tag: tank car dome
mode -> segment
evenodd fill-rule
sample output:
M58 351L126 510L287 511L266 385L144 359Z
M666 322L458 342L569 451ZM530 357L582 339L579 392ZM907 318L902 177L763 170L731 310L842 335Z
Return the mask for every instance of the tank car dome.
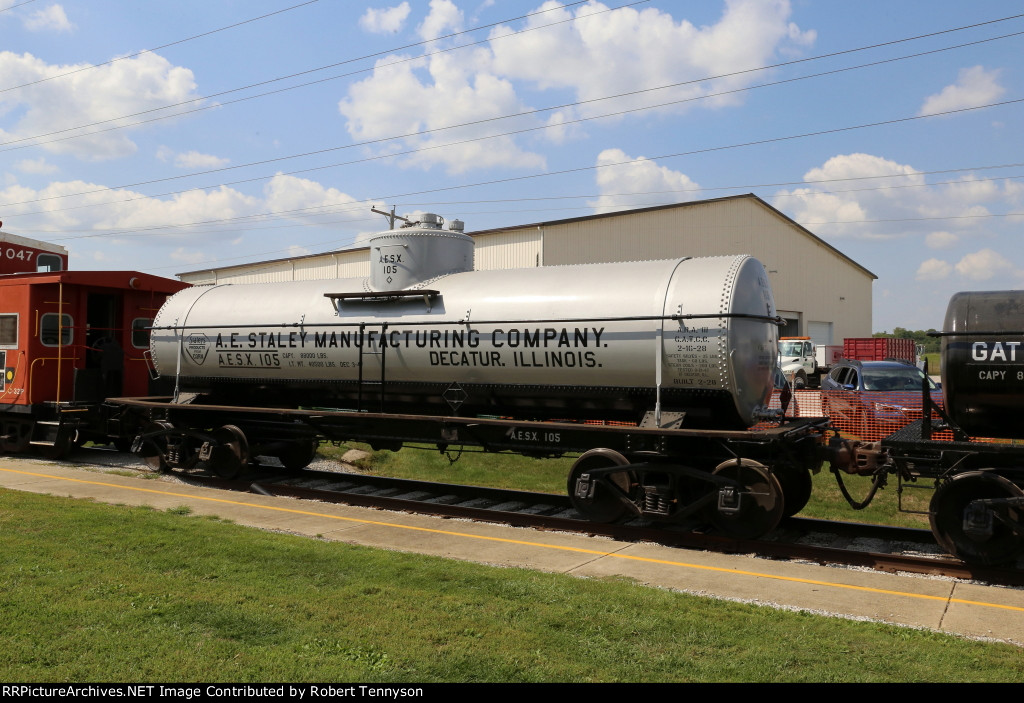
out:
M474 266L474 240L460 231L446 231L441 228L443 221L439 216L427 212L418 222L397 230L389 230L375 235L369 240L371 273L368 283L372 291L389 291L405 289L420 285L444 275L472 271Z

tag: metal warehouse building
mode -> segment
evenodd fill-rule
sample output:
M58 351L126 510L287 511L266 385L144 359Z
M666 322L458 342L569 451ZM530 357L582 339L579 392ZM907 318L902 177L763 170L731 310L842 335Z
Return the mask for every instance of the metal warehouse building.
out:
M750 253L765 264L780 314L790 322L781 334L811 337L819 344L833 344L847 337L871 336L872 282L878 277L759 198L749 194L470 232L475 241L475 269L482 270ZM369 276L369 247L364 247L329 253L182 273L180 279L191 284L239 283L357 277Z

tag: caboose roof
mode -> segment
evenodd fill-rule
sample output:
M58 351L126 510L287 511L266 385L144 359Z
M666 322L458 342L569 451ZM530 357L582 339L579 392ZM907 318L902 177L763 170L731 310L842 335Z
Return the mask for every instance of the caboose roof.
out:
M47 284L59 284L89 286L106 288L144 290L170 294L190 286L180 281L135 271L60 271L58 272L45 272L19 273L0 275L0 286Z
M25 237L0 230L0 243L9 243L34 249L66 256L68 255L68 251L64 246Z

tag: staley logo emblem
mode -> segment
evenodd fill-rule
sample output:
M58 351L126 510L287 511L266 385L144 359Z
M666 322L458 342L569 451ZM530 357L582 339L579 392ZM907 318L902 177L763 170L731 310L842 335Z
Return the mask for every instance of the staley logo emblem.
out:
M209 340L205 334L193 334L187 336L184 341L184 345L190 358L198 365L202 365L206 359L210 348L210 344Z

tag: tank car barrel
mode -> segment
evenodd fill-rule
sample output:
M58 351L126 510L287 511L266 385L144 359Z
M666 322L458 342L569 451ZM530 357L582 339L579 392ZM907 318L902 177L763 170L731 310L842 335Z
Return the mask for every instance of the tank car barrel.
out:
M462 325L471 324L508 324L512 323L543 324L552 324L578 322L668 321L676 321L698 319L741 319L760 320L780 325L785 323L784 319L778 316L761 315L742 313L710 313L705 314L598 317L584 317L540 319L444 320L409 321L404 320L399 324L406 326ZM254 327L267 328L299 328L311 326L309 323L296 322L292 323L264 323L216 324L217 329L246 329ZM172 330L209 329L212 325L167 325L142 328L150 330ZM358 327L365 326L367 322L342 322L338 323L317 323L316 327Z

